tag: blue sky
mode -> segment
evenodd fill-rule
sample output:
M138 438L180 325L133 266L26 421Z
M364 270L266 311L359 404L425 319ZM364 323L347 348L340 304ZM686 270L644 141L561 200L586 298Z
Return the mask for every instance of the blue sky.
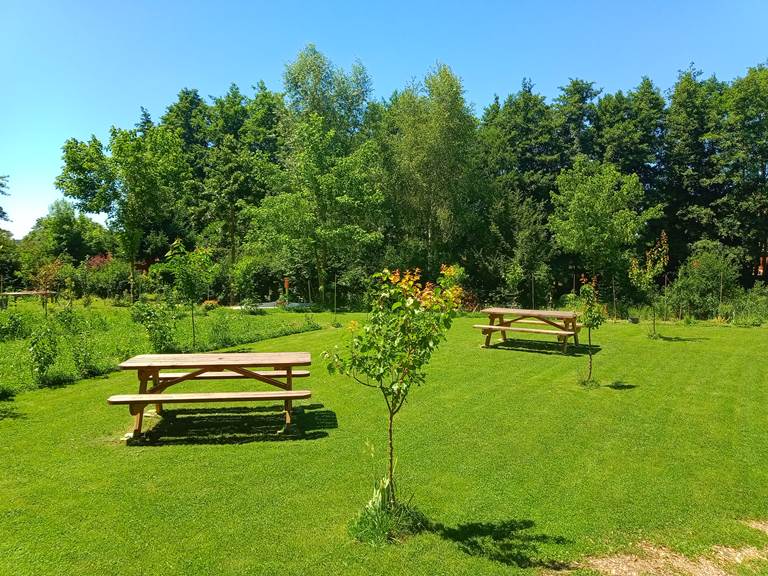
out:
M673 84L678 71L693 62L706 73L730 80L768 58L765 30L768 1L647 1L429 2L300 2L132 0L68 1L0 0L0 174L10 174L10 196L0 199L13 221L2 225L20 238L60 195L52 184L61 167L61 146L67 138L105 137L111 125L133 126L143 105L157 119L182 87L198 88L203 95L221 95L233 81L245 91L262 79L271 89L280 89L283 69L307 43L314 43L336 64L346 68L358 58L369 69L376 97L385 97L440 62L450 65L463 80L468 100L479 114L497 93L503 97L519 88L522 77L532 78L538 91L551 98L570 76L591 80L606 91L631 88L646 74L665 90Z

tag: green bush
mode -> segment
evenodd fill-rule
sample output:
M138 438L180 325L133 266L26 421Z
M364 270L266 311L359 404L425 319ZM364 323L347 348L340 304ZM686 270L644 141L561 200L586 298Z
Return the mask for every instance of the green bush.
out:
M131 312L132 319L146 328L152 349L156 353L165 353L178 351L178 346L175 336L175 323L176 319L173 310L161 304L153 304L142 302L138 302L133 305Z
M738 252L715 241L704 240L695 243L690 257L680 268L677 280L667 289L667 298L671 307L675 310L678 319L689 315L699 319L716 318L722 304L733 299L739 292L738 280L740 272L739 256Z
M751 289L742 292L736 297L731 305L730 316L727 316L728 320L739 326L760 326L768 321L768 285L760 281Z
M55 313L54 317L55 319L65 332L71 335L79 334L85 330L87 326L85 318L70 306L66 306Z
M398 541L406 536L420 532L428 528L429 522L425 516L408 502L401 502L397 501L393 504L389 495L391 488L386 477L375 483L372 498L352 521L349 526L349 532L351 536L361 542L380 545Z
M83 378L91 377L100 374L104 372L97 359L97 355L94 349L93 340L86 334L82 334L72 339L72 356L78 375Z
M254 315L262 315L266 313L265 309L259 308L258 302L250 298L246 298L241 301L240 305L241 309L245 314Z
M130 264L122 260L114 259L110 257L96 257L91 259L91 263L87 272L87 288L84 287L83 292L85 293L97 295L104 298L110 298L130 291L131 277L131 271ZM134 275L138 278L140 274Z
M19 339L23 339L29 337L31 333L31 329L22 314L15 311L5 311L0 313L0 341Z
M54 330L49 322L45 322L33 332L29 348L33 377L36 383L41 384L45 382L47 374L55 362L58 355L58 339Z

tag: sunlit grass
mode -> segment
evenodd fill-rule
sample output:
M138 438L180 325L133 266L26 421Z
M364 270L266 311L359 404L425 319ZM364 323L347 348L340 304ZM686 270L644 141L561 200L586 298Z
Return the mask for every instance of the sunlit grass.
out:
M107 395L136 390L134 374L120 373L59 388L26 392L0 405L0 574L144 574L157 571L184 574L485 574L534 573L542 567L558 568L586 555L603 554L646 540L689 554L702 554L715 544L765 546L766 538L739 520L768 517L768 378L763 360L768 352L768 329L661 324L659 340L647 339L647 326L609 323L596 332L595 376L600 386L585 389L577 381L588 360L582 348L563 356L556 345L525 338L502 348L482 349L474 318L461 318L434 357L426 384L415 390L396 422L395 438L400 491L426 514L433 528L394 545L374 546L354 542L347 527L370 497L372 482L384 475L385 409L377 392L325 373L319 353L343 341L348 331L332 328L260 342L252 350L306 350L313 353L312 376L299 384L314 393L297 419L303 432L280 437L280 415L263 406L236 409L197 406L179 410L174 422L148 419L156 429L148 445L128 447L120 440L132 421L125 408L106 406ZM238 389L239 381L189 385L184 389ZM326 327L331 315L317 315ZM373 460L366 442L376 446Z

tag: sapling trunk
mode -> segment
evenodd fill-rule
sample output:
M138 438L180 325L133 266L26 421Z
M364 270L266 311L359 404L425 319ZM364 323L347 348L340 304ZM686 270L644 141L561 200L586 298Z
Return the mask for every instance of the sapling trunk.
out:
M394 506L396 504L396 500L394 484L394 456L393 433L393 424L395 413L390 409L389 413L388 424L388 477L389 485L388 502L390 506Z
M591 329L592 328L588 327L588 349L589 363L588 376L587 381L591 381L592 379L593 367L592 346L591 333Z

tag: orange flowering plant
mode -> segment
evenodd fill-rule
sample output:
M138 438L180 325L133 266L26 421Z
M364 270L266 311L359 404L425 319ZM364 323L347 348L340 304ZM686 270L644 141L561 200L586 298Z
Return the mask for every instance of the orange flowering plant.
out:
M402 408L412 387L423 383L425 378L424 370L434 352L443 340L461 303L462 291L460 284L464 272L460 266L442 266L437 283L422 283L419 270L393 271L386 270L374 275L375 286L371 294L371 310L367 322L359 329L354 330L348 350L340 354L338 349L324 353L330 372L348 375L361 384L380 390L388 410L388 468L386 482L386 499L389 506L395 506L393 423L395 416Z

